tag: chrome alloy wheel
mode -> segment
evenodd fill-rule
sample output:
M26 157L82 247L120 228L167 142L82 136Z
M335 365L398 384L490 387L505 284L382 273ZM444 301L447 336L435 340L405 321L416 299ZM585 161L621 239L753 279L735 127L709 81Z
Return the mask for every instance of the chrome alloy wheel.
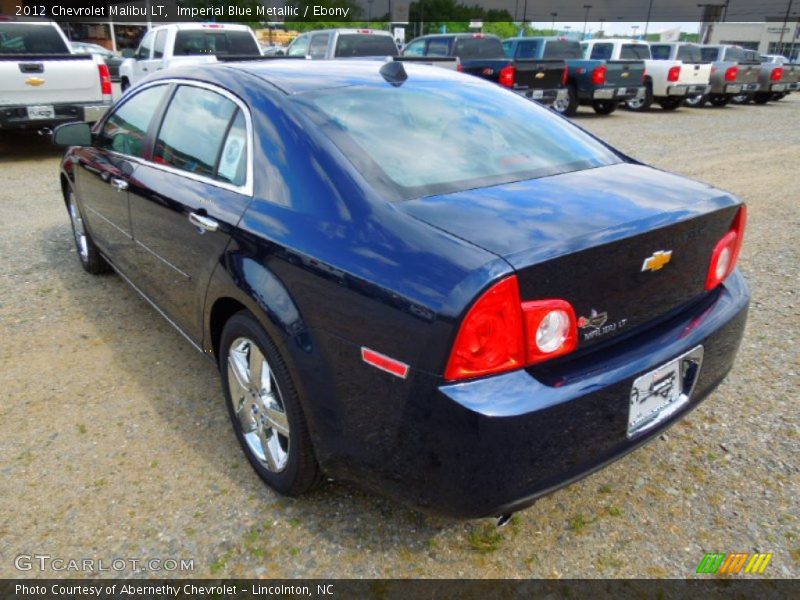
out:
M74 195L70 192L68 201L69 203L69 213L77 249L83 262L87 262L89 254L88 241L84 226L83 221L78 208L75 202Z
M263 354L254 341L245 337L239 337L231 344L228 360L228 384L233 407L241 427L242 434L251 452L265 468L272 472L282 472L288 463L290 439L290 428L281 394L269 364Z
M559 113L564 113L568 110L570 101L569 92L559 97L554 101L552 105L554 109Z
M626 100L626 105L632 110L638 110L644 107L645 101L645 96L636 96Z

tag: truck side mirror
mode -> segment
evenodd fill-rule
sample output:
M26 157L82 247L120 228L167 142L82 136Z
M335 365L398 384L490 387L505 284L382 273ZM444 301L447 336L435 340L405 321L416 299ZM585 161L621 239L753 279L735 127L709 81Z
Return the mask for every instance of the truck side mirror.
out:
M54 131L52 138L55 145L60 146L89 146L92 142L92 136L89 124L82 122L75 122L59 125Z

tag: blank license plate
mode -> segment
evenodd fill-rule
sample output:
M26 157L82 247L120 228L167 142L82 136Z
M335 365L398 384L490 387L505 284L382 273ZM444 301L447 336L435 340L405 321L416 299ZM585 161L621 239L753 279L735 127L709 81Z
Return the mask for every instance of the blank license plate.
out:
M53 119L55 116L54 107L51 105L38 105L36 106L31 106L27 107L27 113L29 119Z
M614 89L601 89L594 92L594 98L603 99L610 99L614 97L615 91Z
M532 93L532 98L535 99L539 99L543 98L543 90L533 90Z
M634 381L630 394L630 403L628 425L628 438L654 427L671 416L690 400L703 359L703 346L698 346L685 354L662 366L639 377Z
M777 84L772 86L772 91L783 91L785 88L785 84Z
M726 91L726 92L733 93L737 93L741 91L743 86L739 85L728 85Z

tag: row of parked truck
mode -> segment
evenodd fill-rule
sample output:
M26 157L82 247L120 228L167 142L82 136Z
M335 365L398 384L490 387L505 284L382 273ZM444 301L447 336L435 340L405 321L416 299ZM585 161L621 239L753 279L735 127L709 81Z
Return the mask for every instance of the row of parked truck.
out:
M730 102L768 102L800 89L800 65L783 64L735 46L680 43L647 43L635 40L603 39L580 42L556 37L521 37L504 40L489 34L443 34L418 37L399 49L389 32L366 29L333 29L307 32L297 37L285 51L288 58L316 60L370 58L432 63L491 80L527 98L552 106L557 112L570 116L582 105L591 106L598 114L609 114L622 105L633 111L646 111L654 103L669 111L685 104L722 106ZM98 54L77 54L55 22L22 20L0 16L0 130L27 128L45 129L68 120L96 121L105 113L112 100L111 71ZM146 33L138 48L117 67L123 91L154 72L176 66L231 60L265 60L252 30L244 25L209 23L159 25Z

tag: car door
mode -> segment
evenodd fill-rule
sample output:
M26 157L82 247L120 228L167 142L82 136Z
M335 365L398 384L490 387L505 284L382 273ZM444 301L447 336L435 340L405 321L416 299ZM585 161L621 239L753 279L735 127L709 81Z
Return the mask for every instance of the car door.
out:
M134 261L134 250L129 211L129 192L135 181L133 177L140 160L145 156L150 129L156 121L155 116L166 97L167 85L158 85L132 93L121 103L116 106L104 122L92 145L79 152L76 174L77 191L84 218L96 243L117 267L128 273Z
M156 70L155 62L162 62L153 60L153 49L156 33L155 31L150 31L143 38L137 51L135 56L136 60L134 65L135 83Z
M137 256L136 277L143 290L191 340L200 341L202 334L202 311L207 283L230 237L231 232L252 198L252 125L247 107L241 100L221 89L203 83L177 83L157 133L150 160L137 168L137 189L130 194L130 211Z

